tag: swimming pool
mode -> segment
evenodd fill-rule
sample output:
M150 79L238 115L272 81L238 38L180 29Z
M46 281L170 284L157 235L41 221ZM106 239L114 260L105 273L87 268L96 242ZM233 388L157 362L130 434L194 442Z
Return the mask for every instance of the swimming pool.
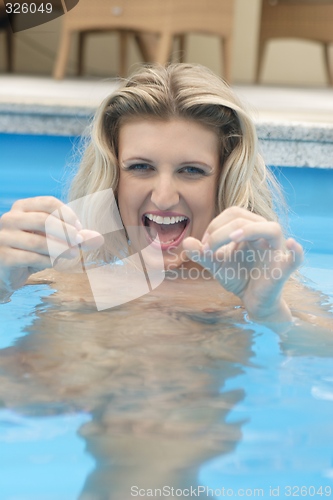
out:
M140 341L125 329L127 309L95 314L88 309L84 317L66 304L58 305L52 301L53 290L46 285L33 285L18 291L10 303L1 306L0 363L0 464L0 500L46 500L160 498L149 494L148 489L163 484L165 497L188 498L187 489L193 484L192 497L247 497L252 496L264 498L296 496L323 498L333 496L333 340L327 339L319 346L297 342L288 350L279 336L266 328L245 322L232 323L226 311L209 316L186 310L176 301L173 312L148 297L143 305L153 318L166 314L168 331L158 336L147 321L141 326L142 306L132 310ZM290 222L291 231L306 248L306 261L302 272L311 282L311 286L326 293L325 301L333 302L333 170L283 168L275 170L293 210ZM1 163L0 212L6 211L16 198L44 194L60 196L64 163L70 160L74 138L0 135ZM24 368L17 369L7 363L14 361ZM109 324L113 335L104 335ZM122 488L126 483L128 487L126 496Z

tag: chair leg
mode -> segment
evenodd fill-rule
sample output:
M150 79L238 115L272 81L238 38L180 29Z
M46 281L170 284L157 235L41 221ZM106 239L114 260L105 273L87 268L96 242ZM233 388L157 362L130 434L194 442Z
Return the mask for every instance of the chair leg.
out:
M231 74L232 52L232 39L230 38L226 38L222 40L223 67L223 76L225 80L229 83L231 83Z
M161 35L157 52L156 63L163 65L166 65L167 63L170 59L171 50L172 46L172 34L167 32L165 32Z
M70 46L71 42L71 38L72 32L65 30L62 32L60 45L58 50L58 54L54 68L53 75L54 79L63 79L65 74L66 68L68 62Z
M259 83L262 69L262 65L266 46L266 41L260 39L258 47L257 62L255 79L255 83Z
M9 73L13 72L13 34L10 26L8 26L6 30L6 46L7 44L6 51L6 71Z
M76 75L78 76L82 76L84 71L84 59L85 55L86 37L88 33L89 32L85 32L81 31L78 33L78 37L77 58L77 68Z
M145 63L149 63L156 60L156 52L158 41L157 35L149 33L135 33L134 37L140 51L142 58Z
M186 47L186 36L185 34L181 34L180 36L179 34L179 62L182 63L183 63L185 59Z
M330 44L328 43L324 43L324 53L325 67L328 80L330 85L333 86L333 77L332 70L330 67L330 57L329 50Z
M126 31L120 31L119 34L119 73L120 77L124 78L126 76L127 72L127 61L128 43L128 39L129 33Z

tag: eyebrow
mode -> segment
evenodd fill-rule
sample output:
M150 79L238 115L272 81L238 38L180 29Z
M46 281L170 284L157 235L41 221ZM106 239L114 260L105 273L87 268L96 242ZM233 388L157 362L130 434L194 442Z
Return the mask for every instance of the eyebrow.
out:
M189 161L185 161L181 163L180 162L180 166L183 166L191 164L192 165L196 165L200 166L205 167L212 171L214 170L214 168L207 164L207 163L195 160L191 160ZM154 161L150 159L141 157L131 157L122 161L122 163L125 163L131 161L137 161L150 163L154 163Z
M191 160L193 161L189 161L183 162L179 165L183 166L191 164L202 166L208 168L208 169L213 170L213 167L203 162L195 160Z
M124 160L122 160L122 164L123 163L130 161L140 161L149 163L153 163L153 160L147 158L139 157L131 157L129 158L128 158Z

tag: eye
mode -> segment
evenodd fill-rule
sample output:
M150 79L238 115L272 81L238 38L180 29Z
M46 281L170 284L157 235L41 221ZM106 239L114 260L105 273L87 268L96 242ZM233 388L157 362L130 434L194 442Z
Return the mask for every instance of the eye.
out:
M181 170L193 176L195 175L198 176L202 175L200 176L206 175L206 172L203 170L197 167L191 166L189 166L184 168Z
M135 163L124 168L124 170L129 171L134 171L143 172L147 171L151 168L152 168L149 164L143 163Z

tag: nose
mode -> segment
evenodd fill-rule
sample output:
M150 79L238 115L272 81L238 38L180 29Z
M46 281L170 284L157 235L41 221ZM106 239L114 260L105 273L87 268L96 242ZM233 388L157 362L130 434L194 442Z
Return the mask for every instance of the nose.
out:
M179 194L175 180L173 179L171 175L165 174L167 175L159 175L155 180L151 195L151 200L158 209L163 210L169 210L174 207L178 204L180 199Z

